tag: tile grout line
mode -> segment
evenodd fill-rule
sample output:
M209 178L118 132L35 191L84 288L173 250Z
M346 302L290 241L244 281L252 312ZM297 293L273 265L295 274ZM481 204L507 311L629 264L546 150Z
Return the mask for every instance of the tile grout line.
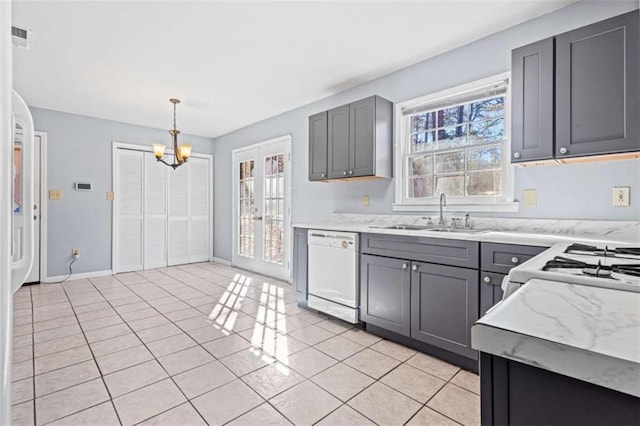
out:
M85 333L81 326L71 299L69 299L70 305L71 303L71 308L82 331L82 334L85 340L87 346L92 356L92 358L100 376L100 378L109 398L109 401L113 404L113 399L110 391L106 384L102 371L98 363L92 348L89 343ZM53 420L54 421L60 420L62 418L68 417L102 404L107 401L104 401L99 403L63 417ZM119 423L122 424L119 414L114 406L114 410ZM62 285L62 289L67 297L68 298L67 290ZM89 280L89 284L94 288L96 287ZM90 380L83 383L85 383L96 379L92 379Z

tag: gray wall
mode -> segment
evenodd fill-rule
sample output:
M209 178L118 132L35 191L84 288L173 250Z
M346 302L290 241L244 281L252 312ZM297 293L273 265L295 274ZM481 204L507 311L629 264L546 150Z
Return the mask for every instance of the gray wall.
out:
M390 213L394 195L394 181L379 181L336 183L310 183L307 178L307 124L308 116L373 94L378 94L396 103L510 70L510 51L514 48L585 25L638 8L638 1L601 2L597 3L582 1L550 14L535 19L359 86L236 131L215 139L215 190L217 202L215 206L215 237L214 251L217 258L231 259L231 183L231 150L240 147L286 134L292 135L292 213L294 222L327 220L332 212ZM636 160L619 161L522 169L516 169L515 179L516 199L521 196L522 189L535 188L538 192L538 207L521 209L515 216L534 218L562 218L640 220L638 204L640 197L640 162ZM627 208L611 207L611 188L617 185L631 186L632 206ZM360 205L363 193L370 195L370 206L365 208Z
M169 144L170 136L166 129L156 129L31 107L36 130L47 132L48 189L58 189L63 191L63 199L58 201L47 200L48 217L47 276L66 275L72 248L80 248L81 256L72 268L74 273L111 270L112 203L106 199L106 193L112 190L112 141L123 142L148 146L155 142ZM181 135L181 141L192 143L194 152L212 154L214 149L210 138ZM74 181L88 181L93 183L93 192L78 192L73 189Z

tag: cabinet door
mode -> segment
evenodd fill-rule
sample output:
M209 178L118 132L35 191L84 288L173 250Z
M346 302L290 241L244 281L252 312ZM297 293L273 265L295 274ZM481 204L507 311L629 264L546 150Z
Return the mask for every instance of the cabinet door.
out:
M393 332L407 336L410 336L410 294L411 290L410 281L409 261L368 255L361 255L360 316L361 321L375 325Z
M322 180L327 179L327 155L328 151L327 128L327 111L309 117L309 181Z
M632 151L640 149L639 114L639 59L638 10L563 34L556 38L556 158Z
M345 105L328 111L328 168L327 172L329 179L347 177L349 166L349 105Z
M308 279L307 275L308 255L307 247L308 237L307 229L294 228L293 251L293 281L295 292L295 299L299 302L303 302L307 300Z
M553 145L554 135L553 121L554 117L554 39L550 38L516 49L512 51L512 108L511 159L512 163L535 160L541 160L553 158L554 149Z
M349 149L349 166L348 175L353 177L358 176L369 176L375 174L374 166L375 164L375 127L376 123L375 118L375 97L370 97L349 105L350 113L350 117L349 124L350 128Z
M411 334L412 338L473 359L477 359L477 352L471 348L471 327L478 318L479 297L478 292L478 270L416 262L412 262L411 281Z
M480 317L484 315L487 311L502 299L503 293L501 286L502 280L507 275L482 271L481 273L480 292Z

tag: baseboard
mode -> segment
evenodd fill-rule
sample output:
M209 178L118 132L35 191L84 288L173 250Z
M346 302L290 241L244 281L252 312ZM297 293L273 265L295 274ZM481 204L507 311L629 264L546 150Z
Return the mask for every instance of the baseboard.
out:
M232 266L232 262L228 260L220 258L214 257L212 258L212 262L221 264L227 266Z
M112 270L104 270L102 271L97 271L81 273L71 274L68 279L66 275L54 276L45 278L40 282L47 283L56 283L61 281L67 278L67 280L73 280L91 278L106 276L113 275Z

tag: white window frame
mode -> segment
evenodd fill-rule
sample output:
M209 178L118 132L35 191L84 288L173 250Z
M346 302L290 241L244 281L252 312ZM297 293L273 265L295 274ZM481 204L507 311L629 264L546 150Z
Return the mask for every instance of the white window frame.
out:
M407 174L407 156L411 151L410 142L408 136L410 117L403 115L403 110L417 108L428 104L432 104L476 90L482 87L508 81L505 97L505 135L502 156L503 194L498 197L491 196L485 197L456 197L452 196L447 198L447 205L451 211L456 206L460 211L471 212L517 212L520 204L514 200L514 167L510 162L510 104L511 98L510 71L440 91L395 105L395 134L394 157L395 196L393 211L435 211L439 209L439 194L426 198L409 198L405 192L407 187L405 181Z

